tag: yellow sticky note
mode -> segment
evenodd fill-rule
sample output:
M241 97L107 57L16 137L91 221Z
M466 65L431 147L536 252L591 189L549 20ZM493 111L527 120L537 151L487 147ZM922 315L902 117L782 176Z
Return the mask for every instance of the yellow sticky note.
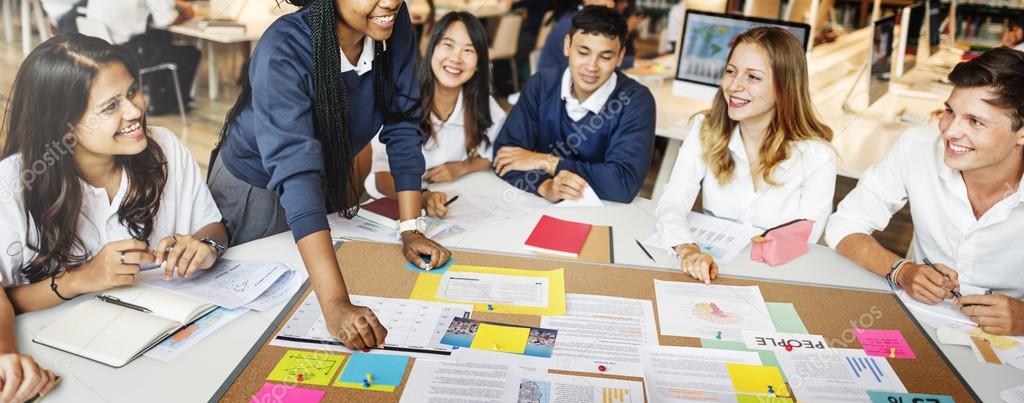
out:
M789 393L778 367L727 363L727 369L733 384L735 391L739 393L769 394L769 385L775 395L784 396L789 396Z
M525 350L530 331L528 328L494 325L485 323L481 323L471 344L471 348L476 349L522 354Z
M288 350L268 376L266 380L303 384L325 386L329 384L345 359L345 355L331 354L323 352L312 352L293 350Z
M454 273L480 273L520 277L543 278L548 279L548 307L519 306L510 304L489 304L485 302L463 301L453 301L437 298L437 292L442 280L442 276L420 273L409 298L418 300L442 302L463 303L474 303L474 311L531 315L559 316L564 315L566 311L564 270L562 269L544 271L475 266L453 265L445 275L450 275Z

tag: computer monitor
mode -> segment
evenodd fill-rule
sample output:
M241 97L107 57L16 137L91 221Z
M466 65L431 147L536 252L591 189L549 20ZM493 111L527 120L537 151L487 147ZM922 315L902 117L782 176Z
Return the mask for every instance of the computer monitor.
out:
M928 0L928 34L929 54L934 55L940 48L940 29L942 22L941 5L940 0Z
M869 105L873 104L886 93L888 92L891 78L892 59L894 47L896 16L894 15L874 21L871 54L870 76L868 85Z
M897 59L895 76L901 76L915 67L924 25L926 9L925 2L921 1L910 5L903 8L900 13L900 29L899 52L897 52Z
M759 26L777 26L789 31L807 48L810 26L806 24L769 19L687 10L684 20L684 27L680 41L681 45L673 89L673 94L680 97L699 100L712 100L717 92L733 40L737 36L750 29Z

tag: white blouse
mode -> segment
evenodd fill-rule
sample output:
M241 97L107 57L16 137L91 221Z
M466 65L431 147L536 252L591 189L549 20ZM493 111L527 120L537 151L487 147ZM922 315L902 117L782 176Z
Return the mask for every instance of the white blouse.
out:
M154 228L148 242L152 248L163 238L177 233L192 233L206 225L221 221L221 215L207 187L196 162L189 150L167 128L151 127L150 139L160 145L167 161L167 180L161 200L159 210L154 219ZM26 213L22 193L23 187L21 181L32 176L35 168L23 165L21 155L16 154L0 161L0 222L4 223L0 228L0 275L0 285L8 288L29 283L20 269L34 258L36 254L27 245L36 243L39 239L33 223L26 221ZM108 243L132 238L127 227L119 223L117 211L128 190L128 175L123 171L120 186L112 201L105 189L92 187L82 180L83 194L82 210L78 222L78 234L83 243L85 255L93 256ZM62 158L71 158L71 154L66 154Z
M771 176L780 186L770 186L763 183L755 190L747 156L738 127L733 131L728 147L736 167L731 181L726 184L719 183L702 158L703 149L699 134L704 119L702 115L697 117L686 139L681 147L668 184L656 207L656 229L665 247L694 242L687 221L687 215L691 210L698 194L703 190L702 202L704 213L765 229L797 219L808 219L816 221L809 242L815 242L820 238L831 210L837 173L837 157L833 149L824 141L810 140L795 142L792 146L789 158L778 165Z
M466 138L464 120L463 93L460 91L454 110L446 121L442 121L435 115L431 114L431 121L435 136L427 140L422 149L425 162L425 170L429 170L446 163L464 161L469 157L466 151L465 144ZM389 172L389 165L386 147L379 139L379 133L371 142L373 156L370 175L364 180L364 185L367 192L371 197L378 198L384 197L377 188L375 174L379 172ZM489 106L493 125L484 133L489 140L486 144L482 142L477 148L478 156L488 159L492 158L492 146L504 122L506 113L491 96Z

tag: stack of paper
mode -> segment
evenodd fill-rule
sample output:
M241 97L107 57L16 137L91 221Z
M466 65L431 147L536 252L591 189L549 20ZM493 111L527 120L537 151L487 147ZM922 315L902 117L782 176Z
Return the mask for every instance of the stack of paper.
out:
M793 352L776 355L783 371L787 374L789 382L795 394L801 401L816 402L872 402L867 391L908 392L885 358L868 356L862 350L835 348L826 353L814 352Z
M567 294L567 308L565 316L542 316L541 327L559 330L552 359L554 368L560 370L634 376L644 376L641 360L641 347L651 345L659 345L652 304L649 300L633 299L581 294Z

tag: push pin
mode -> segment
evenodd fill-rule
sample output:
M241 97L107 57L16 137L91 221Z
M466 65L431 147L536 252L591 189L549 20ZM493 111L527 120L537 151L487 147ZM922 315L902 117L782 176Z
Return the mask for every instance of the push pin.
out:
M793 350L793 346L788 344L785 346L785 350L787 351L791 351Z
M363 382L363 387L365 388L369 388L370 386L370 382L368 380L364 379Z
M890 348L889 354L889 358L896 358L896 348Z
M496 351L499 350L499 345L495 343L496 344L492 344L492 349Z
M721 340L722 338L722 332L720 331L719 330L716 334L716 339Z
M371 373L367 373L365 376L366 380L370 382L373 382L373 377Z
M361 350L365 353L366 353L370 352L370 348L366 347Z
M775 392L772 386L770 384L768 387L768 393L772 395L775 395Z
M493 311L494 309L494 308L492 304L488 304L487 307L488 311Z
M299 382L303 382L304 378L303 374L302 373L298 373L296 376L296 381Z
M603 365L599 365L598 368L598 369L600 372L604 372L608 369Z

